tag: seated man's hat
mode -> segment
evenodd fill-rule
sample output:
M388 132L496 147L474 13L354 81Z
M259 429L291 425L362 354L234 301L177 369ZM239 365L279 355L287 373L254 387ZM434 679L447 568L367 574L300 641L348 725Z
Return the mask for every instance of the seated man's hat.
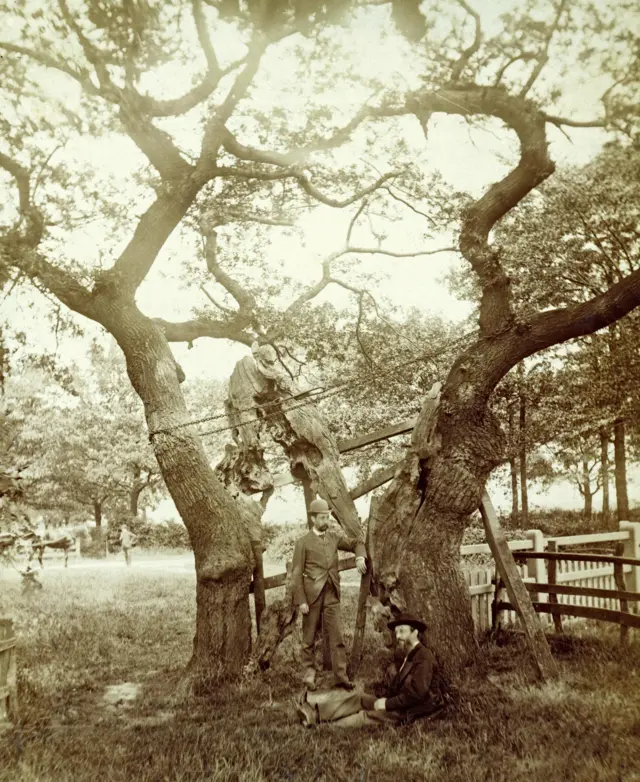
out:
M400 614L388 623L387 625L390 630L394 630L398 625L408 625L418 630L418 632L424 632L426 629L426 624L421 619L409 614Z

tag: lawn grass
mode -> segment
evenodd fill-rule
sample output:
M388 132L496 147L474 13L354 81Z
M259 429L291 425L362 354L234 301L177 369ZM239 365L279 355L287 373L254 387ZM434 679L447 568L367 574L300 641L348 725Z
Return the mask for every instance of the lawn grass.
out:
M18 632L20 723L0 737L0 781L5 782L63 782L81 780L156 782L299 780L309 782L446 780L472 782L640 780L640 644L635 639L625 651L619 647L616 629L575 625L570 639L551 640L562 672L558 680L542 685L535 684L521 637L508 635L501 646L485 645L482 649L489 676L462 689L458 708L439 719L402 728L369 728L345 734L328 725L307 732L295 723L287 701L298 688L296 637L286 641L268 673L248 672L241 682L186 700L175 694L180 672L190 654L195 609L193 574L134 570L73 570L44 573L45 589L32 601L19 596L19 583L0 577L3 610L10 604ZM371 684L386 658L379 640L371 634L363 665L363 679ZM136 700L116 704L105 701L105 687L129 682L140 686ZM343 590L345 626L352 627L357 590Z

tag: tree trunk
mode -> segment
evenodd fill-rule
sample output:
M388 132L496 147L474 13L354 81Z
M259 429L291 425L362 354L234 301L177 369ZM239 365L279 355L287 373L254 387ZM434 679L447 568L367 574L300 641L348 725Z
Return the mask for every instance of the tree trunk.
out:
M460 568L460 547L464 530L471 514L479 508L484 487L491 470L501 461L505 443L495 417L489 411L451 418L456 390L452 390L441 404L438 384L431 392L415 427L405 461L370 521L371 552L377 596L396 613L406 611L421 615L428 625L427 642L435 652L445 678L454 681L466 666L476 660L477 644L471 612L469 591Z
M605 426L600 428L601 458L601 469L602 499L602 520L605 528L609 526L610 516L609 485L609 433Z
M509 455L509 464L511 483L511 491L512 505L511 516L512 524L517 524L519 519L518 473L516 461L514 454L515 450L516 438L515 433L514 406L509 403L508 410L508 419Z
M593 511L593 494L591 491L591 486L588 461L586 457L583 457L582 462L582 478L584 502L584 515L586 520L591 520Z
M615 481L617 508L617 516L618 520L629 520L629 506L627 488L626 461L625 434L625 423L624 419L617 419L614 424L614 455Z
M101 529L102 525L103 507L103 503L100 501L95 501L94 499L93 504L94 518L97 529Z
M512 523L515 524L519 522L519 507L518 484L518 473L516 460L513 456L509 460L511 483L512 508L511 515Z
M129 502L130 500L130 513L133 518L137 518L139 498L142 491L146 485L141 479L141 472L140 468L136 466L134 469L134 481L130 493Z
M197 579L197 604L196 629L189 671L196 678L229 679L240 675L250 653L251 629L249 593L253 561L247 526L253 522L242 503L235 502L216 477L207 459L199 438L189 427L181 426L190 419L179 384L175 361L160 327L137 310L134 303L120 303L104 319L107 327L116 338L125 355L129 378L142 401L157 460L168 490L187 528L194 553Z
M520 478L521 500L521 521L525 529L529 524L528 514L528 493L527 470L526 416L526 401L524 381L524 368L521 362L518 367L519 403L519 456Z

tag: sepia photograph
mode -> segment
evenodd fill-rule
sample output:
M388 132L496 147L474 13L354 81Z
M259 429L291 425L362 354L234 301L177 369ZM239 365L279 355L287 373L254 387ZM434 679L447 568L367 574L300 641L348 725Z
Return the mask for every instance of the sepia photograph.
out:
M0 0L0 782L640 782L640 6L630 0Z

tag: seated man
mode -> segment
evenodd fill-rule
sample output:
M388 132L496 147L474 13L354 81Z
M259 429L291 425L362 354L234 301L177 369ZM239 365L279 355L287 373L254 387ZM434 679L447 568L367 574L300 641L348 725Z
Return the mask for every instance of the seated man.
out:
M401 615L387 624L389 628L394 630L398 645L406 651L405 658L389 689L389 697L379 698L362 692L317 694L310 699L307 692L295 699L294 703L300 722L307 727L323 722L347 728L386 723L401 724L439 711L444 707L441 699L429 693L435 664L435 656L419 642L418 634L426 629L424 622L410 615Z

